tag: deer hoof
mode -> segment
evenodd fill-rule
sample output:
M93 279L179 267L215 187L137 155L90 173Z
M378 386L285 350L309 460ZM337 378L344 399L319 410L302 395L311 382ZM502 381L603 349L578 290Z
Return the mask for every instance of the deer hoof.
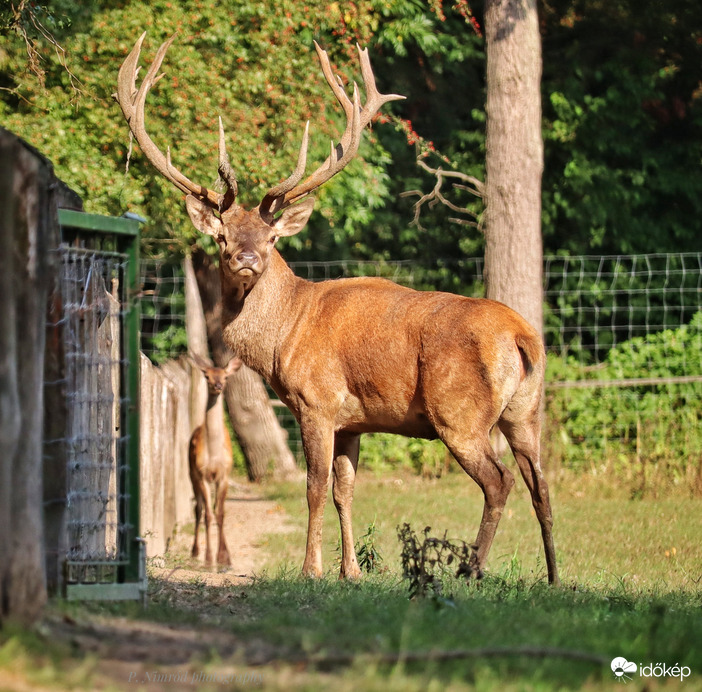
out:
M321 568L303 566L302 571L302 576L313 579L321 578L323 575Z
M347 580L356 581L361 579L362 573L358 565L354 565L352 568L346 569L342 567L340 571L339 578L341 580Z

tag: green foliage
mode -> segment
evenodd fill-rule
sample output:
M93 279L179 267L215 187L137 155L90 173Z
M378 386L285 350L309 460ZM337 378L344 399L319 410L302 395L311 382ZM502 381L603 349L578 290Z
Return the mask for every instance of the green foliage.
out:
M375 520L368 525L367 532L356 541L355 550L359 566L362 571L368 573L380 571L383 560L382 554L378 546L379 532Z
M133 1L126 3L93 3L74 13L70 33L55 26L55 37L70 54L70 67L80 81L80 90L71 88L71 77L58 63L47 40L39 43L45 74L44 85L24 70L24 42L17 36L0 55L0 76L6 87L0 94L0 115L5 126L31 142L54 162L58 174L84 197L88 211L119 214L128 209L148 218L144 236L149 249L155 239L170 238L189 244L195 237L178 193L157 176L138 151L131 151L128 130L117 105L112 101L117 69L143 29L149 33L142 54L142 65L151 59L160 42L175 32L179 35L164 63L165 78L155 87L147 102L147 127L160 149L172 146L174 163L195 180L213 186L216 177L217 117L221 114L228 135L231 160L240 178L241 202L254 205L268 188L291 173L305 120L311 119L313 134L309 160L319 162L328 154L329 138L338 139L342 120L317 63L312 44L314 38L328 48L333 62L346 77L360 78L357 62L349 53L347 41L334 36L342 10L333 2L282 3L265 9L260 3L237 3L235 12L230 6L193 0L183 3ZM362 145L362 157L341 177L328 184L321 192L317 215L321 225L348 233L353 223L363 224L387 194L387 152L374 140Z
M438 604L455 604L444 588L447 576L452 575L457 579L481 578L482 574L477 567L476 545L468 545L464 540L448 540L445 532L442 538L430 537L431 528L427 526L422 533L424 537L420 540L407 522L397 528L397 534L401 547L400 555L403 578L408 581L409 598L430 597Z
M379 473L389 469L408 469L426 478L437 478L444 474L449 468L451 457L445 446L439 441L428 441L416 438L410 438L389 434L367 434L362 437L362 446L361 453L364 463Z
M557 0L547 3L543 12L545 169L543 189L544 231L546 247L582 254L591 249L604 253L666 251L699 247L702 191L700 176L690 173L699 170L702 139L702 105L697 74L702 55L702 13L699 6L680 1L662 4L655 0L602 2L595 0Z
M17 4L24 12L0 14L5 41L0 56L0 117L5 125L34 144L55 163L58 174L84 196L89 211L120 214L129 209L147 217L146 251L154 251L154 240L171 239L170 252L178 253L195 238L178 193L153 172L136 149L130 156L127 129L112 99L118 66L142 30L149 31L143 58L148 61L161 41L174 32L180 33L163 66L168 76L157 85L147 104L149 128L158 146L172 145L175 162L194 179L209 185L215 182L217 115L223 115L244 204L255 204L267 188L289 174L305 120L312 119L311 165L326 156L329 138L338 138L342 120L318 68L312 48L313 38L324 44L345 80L359 79L353 42L369 45L380 89L409 97L383 110L396 115L397 128L377 123L365 138L361 159L323 189L308 231L286 243L287 259L370 258L415 258L431 266L436 260L480 253L481 234L448 221L450 213L440 205L423 213L424 232L410 226L413 198L398 198L404 190L430 190L434 180L415 165L414 143L422 136L432 165L444 165L484 179L485 85L483 3L400 0L365 0L355 3L289 1L269 6L253 2L211 4L201 0L115 3L104 0L79 6L64 0ZM698 247L702 229L702 178L693 174L700 166L702 115L698 71L702 56L702 11L693 2L552 0L542 6L544 135L543 226L547 252L591 252L664 251ZM455 202L480 214L480 201L457 189ZM27 46L36 52L28 61Z
M670 378L699 377L702 373L699 355L702 349L702 313L698 313L689 324L674 330L665 330L646 338L636 337L610 349L604 362L598 366L583 366L572 357L549 356L547 382L554 384L547 398L547 415L546 434L550 459L559 458L564 466L580 470L590 470L610 466L619 477L635 481L639 491L650 490L649 486L663 479L677 483L687 482L691 489L700 490L699 461L702 450L702 406L702 381L666 380ZM662 378L660 383L648 382L637 384L637 379ZM557 387L562 382L575 383L567 387ZM592 380L600 384L588 386Z
M560 354L572 354L583 364L594 365L601 362L613 346L635 336L676 327L692 319L698 307L699 258L697 253L622 257L582 256L575 257L561 256L547 258L547 304L544 308L545 333L548 348Z

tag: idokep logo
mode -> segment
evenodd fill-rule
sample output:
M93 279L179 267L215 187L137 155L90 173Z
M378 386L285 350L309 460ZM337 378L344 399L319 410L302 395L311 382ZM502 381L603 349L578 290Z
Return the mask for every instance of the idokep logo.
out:
M616 679L621 682L629 682L637 672L641 677L646 678L674 677L683 680L691 674L691 669L687 666L681 666L677 664L671 666L665 663L650 663L646 665L642 663L637 664L629 661L623 657L615 657L611 663L611 669Z
M622 657L617 657L612 660L611 664L611 668L617 680L623 682L628 682L637 671L637 664L629 661Z

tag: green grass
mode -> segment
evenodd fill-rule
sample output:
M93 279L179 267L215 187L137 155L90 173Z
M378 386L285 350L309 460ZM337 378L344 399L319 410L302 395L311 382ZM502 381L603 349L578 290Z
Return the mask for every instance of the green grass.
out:
M375 521L379 547L385 559L382 570L354 583L338 581L338 527L332 502L327 507L324 553L327 575L318 581L300 578L307 511L303 483L276 484L260 489L284 507L296 531L269 537L265 550L270 555L266 569L249 585L215 588L197 579L187 584L151 579L149 607L144 611L136 604L54 604L52 618L108 622L117 616L208 632L216 631L238 642L233 659L214 649L194 665L259 674L263 690L478 690L488 692L527 690L622 690L608 663L620 655L638 664L663 663L689 667L693 674L683 682L634 677L625 690L702 690L702 550L702 516L699 499L673 496L656 500L631 500L618 488L581 480L559 484L552 494L563 588L553 589L546 584L538 526L527 495L518 482L495 541L486 577L478 584L446 579L442 598L408 599L408 584L401 578L396 526L407 521L419 532L429 524L433 535L473 540L482 508L480 492L463 474L453 473L432 481L405 474L360 472L354 509L357 538ZM67 656L81 658L85 653L68 649L52 639L38 647L36 633L0 632L0 672L25 670L27 680L38 675L44 687L87 689L98 684L99 661L83 668L80 679L68 678ZM437 658L441 652L459 652L454 661ZM159 670L170 670L162 661Z
M617 488L581 479L560 484L551 490L556 546L561 578L566 584L613 587L623 583L640 588L659 590L697 589L702 583L702 500L683 496L632 500ZM354 506L354 524L356 537L363 535L370 523L375 522L379 535L378 542L388 568L399 572L400 563L396 527L407 521L417 532L430 525L433 535L440 536L447 530L449 537L471 541L475 538L482 511L482 495L477 486L461 472L450 473L440 479L428 480L405 473L377 475L361 470L356 487ZM532 579L545 578L545 568L539 527L524 485L519 477L508 502L490 554L488 569L502 573L509 568L519 576ZM269 538L267 569L273 572L284 565L301 566L304 556L304 536L286 535ZM284 508L295 526L304 534L307 516L304 483L271 485L269 492ZM324 553L325 568L333 571L338 556L339 532L336 512L330 500L325 513Z
M641 592L626 587L554 591L543 584L501 576L488 577L478 588L454 582L450 600L439 603L429 599L408 601L404 585L393 575L371 576L359 584L339 583L333 580L309 581L283 573L256 583L249 592L247 621L231 625L238 633L261 638L287 649L287 657L316 661L323 670L325 659L351 653L356 658L356 670L363 680L365 667L370 667L378 685L398 672L416 677L420 688L460 685L460 689L503 689L512 685L522 689L578 689L587 682L595 684L614 682L608 663L620 654L635 662L665 662L684 664L696 671L702 670L702 653L696 643L702 636L699 597L683 593ZM467 657L448 662L432 661L432 652L463 650ZM563 649L603 659L598 661L579 661L559 655ZM503 650L498 656L472 658L468 655L473 650ZM523 656L518 651L526 645L543 650L544 656ZM403 658L425 653L427 658L403 664Z

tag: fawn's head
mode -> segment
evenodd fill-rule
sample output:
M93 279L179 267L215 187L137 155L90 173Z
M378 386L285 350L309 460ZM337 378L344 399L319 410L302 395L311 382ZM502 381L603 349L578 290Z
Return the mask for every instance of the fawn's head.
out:
M271 189L254 209L248 211L236 203L237 182L228 158L221 117L219 123L219 156L218 173L227 188L223 194L192 182L172 164L169 148L164 156L146 132L144 121L144 105L149 90L161 77L158 72L174 35L160 47L138 90L135 85L141 47L146 34L144 32L119 69L117 100L133 134L145 155L155 168L186 195L186 206L192 222L199 231L212 236L219 245L222 271L230 284L243 291L250 290L268 266L273 248L278 238L298 233L305 225L312 211L314 199L307 196L344 168L357 155L362 129L369 124L382 105L390 101L405 98L394 94L384 95L378 92L367 51L357 47L367 102L361 107L358 88L354 82L353 99L347 95L339 78L334 76L327 53L315 43L322 70L326 80L345 113L347 124L339 143L331 146L330 155L316 170L304 179L309 131L309 122L305 128L296 166L291 176Z
M206 379L208 387L208 392L210 395L217 396L221 394L225 388L228 378L236 372L242 366L242 362L238 357L233 357L225 367L221 368L214 365L209 359L197 354L191 354L190 358L203 373Z

